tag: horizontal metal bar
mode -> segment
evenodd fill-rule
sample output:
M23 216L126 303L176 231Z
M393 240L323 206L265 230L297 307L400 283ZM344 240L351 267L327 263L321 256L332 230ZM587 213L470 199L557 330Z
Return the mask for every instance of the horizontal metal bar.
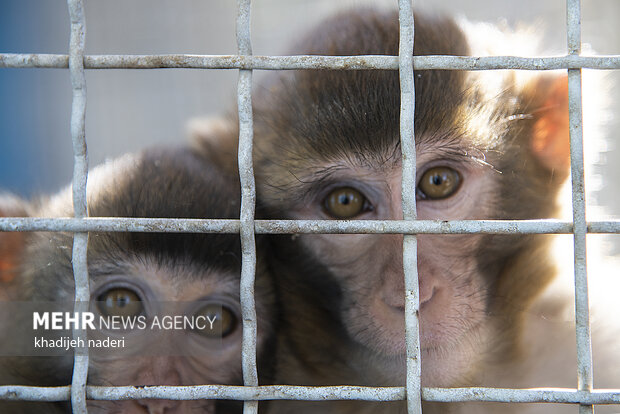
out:
M424 401L449 402L478 401L491 402L518 403L570 403L593 404L620 404L620 389L591 390L591 392L575 390L576 389L554 388L512 389L502 388L491 388L474 387L470 388L423 388L422 393Z
M294 233L327 234L356 234L365 233L388 234L472 234L476 233L495 234L571 234L573 230L572 222L547 219L543 220L461 220L450 221L428 220L407 221L399 220L352 220L348 221L332 220L255 220L255 232L259 234L290 234ZM29 218L1 217L0 222L0 231L14 232L23 231L110 232L160 232L183 233L239 233L239 220L231 219L171 219L149 218L103 218L97 217L81 218ZM620 234L620 220L587 222L587 233L602 234Z
M5 386L0 386L0 400L17 401L41 401L45 402L64 401L70 400L70 394L71 386L49 387L37 387L13 385L7 385Z
M42 231L93 232L160 232L183 233L239 233L239 220L197 219L168 219L146 218L41 218L10 218L2 217L0 221L0 231Z
M84 55L84 65L85 69L151 69L174 68L199 69L246 69L269 70L327 69L351 70L376 69L398 70L398 57L378 55L366 56L261 56L168 54L166 55ZM620 69L620 55L582 56L566 55L568 56L542 57L493 56L481 57L459 56L413 56L414 70L442 69L463 70L517 69L530 70L546 70L587 68L592 69ZM1 53L0 58L0 68L68 68L68 55L56 54L23 54Z
M112 387L87 386L87 399L94 400L168 399L185 400L212 399L247 400L298 400L311 401L334 400L391 401L405 400L405 387L373 387L345 386L321 387L276 385L252 387L216 385L198 385L196 386L154 386L136 387L132 386ZM443 402L477 401L514 403L620 404L620 389L603 389L590 392L564 388L511 389L474 387L472 388L422 388L422 399L426 401ZM12 386L0 386L0 400L51 401L66 401L70 398L69 387L32 387Z

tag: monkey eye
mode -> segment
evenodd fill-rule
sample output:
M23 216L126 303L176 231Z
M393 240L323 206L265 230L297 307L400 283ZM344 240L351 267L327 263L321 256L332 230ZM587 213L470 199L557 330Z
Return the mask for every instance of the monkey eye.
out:
M459 189L462 179L462 178L459 172L449 167L433 167L424 172L418 185L418 194L421 199L439 200L447 198L451 196Z
M204 306L195 313L195 317L203 316L206 319L199 324L204 329L195 328L194 330L202 336L213 339L223 338L233 333L238 325L238 320L236 315L230 308L219 303L212 303Z
M140 296L133 290L126 288L113 288L106 291L97 297L97 306L102 315L109 316L115 316L128 317L143 315L144 308Z
M327 213L334 218L339 219L347 219L352 218L366 211L372 211L372 206L361 192L351 187L341 187L330 192L324 201L324 208Z

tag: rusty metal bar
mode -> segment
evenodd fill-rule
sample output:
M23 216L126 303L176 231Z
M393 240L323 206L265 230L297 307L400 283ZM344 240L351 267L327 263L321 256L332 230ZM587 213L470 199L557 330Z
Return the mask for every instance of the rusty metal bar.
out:
M362 233L383 234L474 234L478 233L491 234L573 234L573 222L548 219L542 220L418 220L414 221L392 220L255 220L255 233L260 234L290 234L294 233L313 234L358 234ZM0 231L13 232L29 231L80 232L161 232L184 233L240 233L240 220L230 219L182 219L94 217L82 218L23 218L9 217L0 219ZM595 234L620 234L620 220L587 222L587 232Z
M375 69L397 70L399 65L397 56L370 55L366 56L266 56L166 54L162 55L84 55L84 65L86 69L163 69L167 68L186 69L220 69L275 70L323 69L350 70ZM571 55L563 56L530 57L508 56L487 56L483 57L430 55L431 56L413 56L415 70L445 69L450 70L489 70L502 69L535 70L578 69L584 68L605 70L620 69L620 55L582 56ZM0 68L68 68L69 55L55 54L24 54L0 53Z
M253 126L251 94L252 90L252 70L240 69L238 83L238 101L239 137L238 159L242 197L241 201L240 224L240 232L242 252L242 265L240 287L240 296L243 324L242 353L242 363L244 386L258 386L258 378L256 360L257 324L254 291L256 264L256 249L254 229L254 219L256 195L252 156L253 140ZM250 26L251 22L251 0L237 0L238 10L236 25L238 53L244 56L252 55ZM245 400L243 414L253 414L258 412L258 401Z
M323 387L274 385L257 387L216 385L197 385L195 386L150 386L140 387L128 386L114 387L86 386L87 398L93 400L170 399L177 400L216 399L239 400L293 400L316 401L342 400L379 401L397 401L406 399L405 387L379 387L337 386ZM620 404L620 389L593 390L589 392L575 389L559 388L510 389L477 387L459 388L426 388L422 389L422 400L438 402L482 401L489 402L518 403L608 404ZM0 400L17 401L66 401L70 399L70 387L34 387L9 385L0 387Z
M584 169L581 85L581 69L569 69L568 76L569 120L570 142L572 198L574 233L575 308L577 352L578 380L578 390L583 391L591 391L593 384L591 336L590 329L586 250L586 236L587 232ZM578 56L581 52L581 5L580 0L567 0L567 41L569 56ZM594 412L593 405L581 404L579 408L579 414L589 414Z
M73 144L74 159L73 182L73 200L74 214L76 218L88 217L87 196L87 189L88 161L85 134L86 91L85 72L83 62L86 29L85 24L84 5L82 0L67 0L71 25L69 67L73 94L71 118L71 132ZM74 312L82 312L87 310L90 295L87 258L88 233L80 232L74 234L72 259L75 287L75 299ZM89 358L87 347L75 348L73 373L71 387L71 400L72 412L76 414L86 414L86 385L88 373ZM82 328L73 330L73 339L81 338L86 343L86 330Z
M414 32L414 19L411 0L399 0L399 56L400 100L400 136L402 156L402 176L401 187L403 219L407 221L417 220L416 205L416 167L416 149L414 131L414 118L415 98L413 64ZM417 235L403 235L403 262L405 294L405 320L407 409L409 414L421 414L421 370L419 324L419 293L417 255Z

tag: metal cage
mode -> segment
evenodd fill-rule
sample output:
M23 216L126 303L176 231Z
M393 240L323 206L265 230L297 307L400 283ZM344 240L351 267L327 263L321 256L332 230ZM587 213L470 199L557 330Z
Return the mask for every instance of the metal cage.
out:
M620 56L581 57L581 19L580 0L567 0L567 32L568 56L527 58L511 56L472 57L452 56L413 56L414 23L411 0L399 0L400 40L399 56L253 56L250 38L250 0L238 0L237 29L238 54L231 56L165 55L84 55L85 29L84 0L67 0L71 25L69 55L29 54L0 54L0 67L25 68L69 68L73 93L71 123L74 157L73 186L74 218L0 218L0 231L66 231L74 233L73 266L76 290L75 306L90 301L86 251L89 231L174 232L217 232L240 233L242 244L241 300L243 324L243 352L242 357L244 386L205 385L189 386L107 387L86 385L89 353L75 353L72 385L61 387L0 386L0 400L71 401L73 413L87 413L86 400L165 399L223 399L244 400L244 413L258 412L258 401L275 399L392 401L407 399L409 413L421 413L421 401L453 402L466 401L573 403L579 405L579 413L593 412L594 404L620 404L620 390L594 390L593 384L586 262L586 233L620 233L620 220L586 222L582 135L581 69L620 69ZM420 378L418 317L417 234L462 234L478 232L500 234L574 234L576 332L578 367L578 387L573 389L421 388ZM569 83L570 141L573 221L539 220L428 221L416 219L415 193L406 190L415 186L415 150L413 124L414 92L413 69L418 70L437 69L466 70L519 69L539 70L568 69ZM240 220L93 218L87 217L86 188L88 169L85 135L86 69L109 69L114 68L132 69L161 68L238 69L239 164L242 192ZM407 387L370 387L348 386L313 387L299 386L258 386L256 363L256 317L254 303L254 276L256 264L255 234L302 233L404 233L404 249L406 304ZM255 187L252 163L252 119L251 90L253 70L288 70L292 69L399 70L401 82L401 144L403 155L402 205L404 219L399 221L316 221L254 220ZM74 337L83 336L86 332L73 330Z

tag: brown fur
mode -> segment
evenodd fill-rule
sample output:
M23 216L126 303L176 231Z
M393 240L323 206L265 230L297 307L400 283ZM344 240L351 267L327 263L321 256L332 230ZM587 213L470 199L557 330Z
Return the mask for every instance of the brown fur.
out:
M326 218L319 205L326 188L361 185L364 191L389 184L391 202L399 199L393 176L400 169L399 114L400 96L398 72L375 70L344 71L308 70L275 73L258 87L254 102L255 136L255 167L258 189L258 215L273 218ZM479 72L444 71L415 71L415 130L419 164L432 151L437 159L479 163L484 179L470 194L476 199L467 214L431 215L432 219L530 219L554 217L558 213L557 195L568 174L566 76L536 75L524 80L507 71ZM365 285L375 278L380 289L393 283L395 293L402 285L371 266L378 261L389 267L400 266L402 237L383 235L361 237L299 235L273 237L277 252L272 264L282 308L282 326L276 370L278 383L310 385L404 385L402 370L405 355L385 355L372 347L392 338L376 331L373 344L351 334L350 306L371 312L362 302ZM457 267L471 259L476 263L473 274L463 266L462 281L454 280L456 292L477 280L481 290L471 293L471 312L483 305L483 322L457 342L471 360L466 368L454 366L455 375L441 382L442 386L497 385L499 377L507 385L522 384L529 362L522 334L539 315L530 315L530 309L558 272L550 257L551 235L419 235L420 290L444 268L435 264L437 252ZM396 12L347 11L323 22L292 48L292 54L343 55L398 54L398 21ZM477 54L469 46L466 33L450 18L416 15L414 54L419 55L458 55ZM271 412L405 412L403 403L321 402L275 402ZM460 412L462 406L424 403L424 412ZM418 213L431 210L433 203L418 202ZM434 369L422 355L423 376ZM467 307L453 317L467 323ZM448 347L443 351L448 358L462 349ZM334 270L347 266L356 269L345 275ZM422 331L429 330L423 320L428 311L421 307ZM234 137L223 145L229 149L235 145ZM368 250L341 247L350 243ZM375 218L400 218L389 214L380 215Z
M115 353L113 358L103 359L91 349L88 383L92 385L153 385L242 384L241 361L241 318L238 300L241 253L239 236L234 234L93 232L89 234L88 260L92 302L96 300L102 289L121 282L143 293L144 308L158 309L166 303L177 302L189 313L204 300L227 304L237 315L236 331L218 345L190 332L181 332L187 340L166 353L159 354L152 350L162 338L146 345L128 331L126 348ZM89 210L92 217L213 218L226 219L239 217L240 187L237 179L205 162L205 157L186 149L174 150L152 150L138 155L126 156L114 164L99 168L89 175ZM3 249L3 257L18 261L19 271L12 301L72 303L74 292L71 257L73 238L69 232L51 233L22 233L24 256L12 257ZM54 357L0 357L0 384L59 386L71 384L72 355L67 353ZM258 325L258 356L262 384L270 381L271 353L263 352L274 348L274 299L272 283L263 259L267 253L266 244L259 239L256 286ZM177 412L236 413L242 410L239 402L141 400L116 402L89 402L89 412ZM71 194L67 191L39 203L41 208L33 208L31 214L56 217L71 215ZM2 403L0 409L2 413L68 412L67 404ZM21 326L32 326L32 316L28 313L26 322L18 317L0 321L2 335L16 334ZM199 344L210 351L205 355L193 356L191 344ZM8 204L9 198L0 198L0 207ZM132 338L143 346L131 347Z
M397 71L322 71L310 70L281 73L268 80L255 99L255 157L259 199L271 218L296 218L290 213L311 202L314 194L325 184L316 168L342 160L377 171L386 171L399 165L400 155L399 130L400 91ZM492 165L497 191L485 201L494 205L491 213L479 218L498 219L551 218L555 214L557 191L567 175L565 153L556 154L557 164L544 163L530 142L548 103L544 93L545 77L539 78L537 86L524 88L506 77L503 89L490 99L484 88L484 78L475 73L451 71L420 71L415 74L416 106L415 126L417 150L430 145L449 148L455 147ZM329 270L321 266L322 259L300 242L305 236L291 238L282 235L276 242L279 251L277 268L278 287L284 310L283 334L277 370L279 383L321 385L329 384L398 385L371 351L362 349L347 335L338 305L349 292ZM548 260L548 236L481 236L474 252L479 273L487 282L488 329L495 331L481 361L451 385L475 385L486 364L496 365L521 356L519 341L523 312L554 276L555 268ZM396 55L398 51L398 22L396 14L354 10L323 22L294 49L294 53L328 55ZM416 55L466 55L470 53L464 34L449 18L418 15L416 21L414 50ZM381 409L391 412L404 410L401 404L337 403L284 403L274 404L275 412L298 412L305 409L316 412L354 412L364 408L371 412ZM450 236L468 243L472 236ZM432 240L442 236L423 236L420 240ZM568 137L553 135L549 140L562 140Z

